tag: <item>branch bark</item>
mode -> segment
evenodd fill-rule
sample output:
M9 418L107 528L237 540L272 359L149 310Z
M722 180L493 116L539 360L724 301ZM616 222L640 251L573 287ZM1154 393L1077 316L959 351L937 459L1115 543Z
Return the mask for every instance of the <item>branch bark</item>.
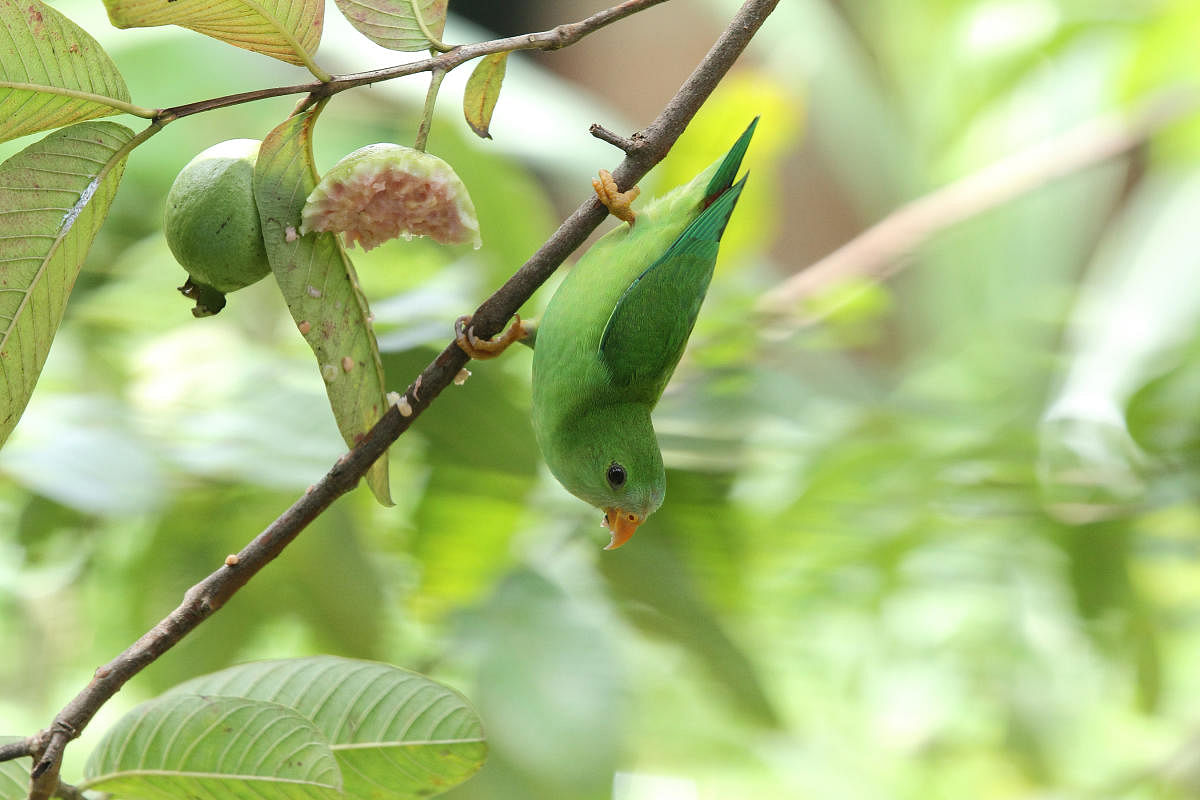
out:
M97 669L91 682L59 712L50 728L33 738L47 743L34 754L30 800L47 800L56 790L63 753L68 743L79 735L99 709L128 681L198 626L281 552L314 519L342 495L354 488L368 469L454 379L469 357L452 341L407 389L402 404L391 408L354 449L339 458L327 474L236 555L186 592L181 604L112 661ZM647 129L631 137L628 155L612 173L620 186L627 189L661 160L776 6L780 0L747 0L699 65ZM493 336L603 220L608 213L594 196L582 204L510 279L478 307L472 318L475 331L482 337ZM533 46L570 44L592 29L664 0L630 0L589 19L602 18L589 29L588 20L526 37L513 37ZM421 63L436 64L441 59L476 57L484 51L463 57L463 47ZM516 48L511 43L490 52ZM378 75L379 80L397 75Z
M0 762L33 755L38 749L38 743L35 741L36 737L28 737L30 738L21 739L0 745Z

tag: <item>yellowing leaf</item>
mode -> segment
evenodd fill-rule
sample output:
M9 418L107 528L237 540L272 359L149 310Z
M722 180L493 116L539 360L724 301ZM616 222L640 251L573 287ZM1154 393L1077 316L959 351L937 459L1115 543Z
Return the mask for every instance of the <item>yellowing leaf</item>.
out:
M338 427L347 444L353 447L387 410L383 369L365 298L360 289L354 268L336 235L327 233L298 235L304 202L317 183L310 140L317 111L312 110L288 119L269 134L260 147L254 182L264 241L273 273L298 327L315 354ZM391 505L385 456L376 462L365 477L380 504Z
M431 45L430 40L421 29L412 0L336 0L338 7L353 27L372 41L388 49L403 51L417 51L429 49ZM432 36L440 39L444 28L448 0L415 0L425 27Z
M220 0L104 0L112 24L119 28L158 26L173 24L213 37L229 44L308 68L321 78L325 74L311 62L322 34L324 3L320 0Z
M124 80L108 55L91 36L59 12L37 0L0 0L0 142L41 130L48 130L88 119L110 115L121 111L112 102L127 104L130 97Z
M508 52L486 55L477 64L467 82L464 93L464 113L467 123L476 134L482 138L491 138L489 131L492 116L506 71Z
M43 366L83 260L110 207L119 183L133 132L112 122L84 122L56 131L0 164L0 445L11 433L25 407Z

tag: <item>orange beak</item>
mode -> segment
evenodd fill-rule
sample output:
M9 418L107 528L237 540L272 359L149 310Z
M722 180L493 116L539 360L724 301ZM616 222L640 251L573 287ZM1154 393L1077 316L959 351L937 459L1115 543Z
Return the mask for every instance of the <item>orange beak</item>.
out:
M603 549L610 550L618 548L630 539L638 527L645 519L634 513L615 508L605 509L604 525L611 531L611 542Z

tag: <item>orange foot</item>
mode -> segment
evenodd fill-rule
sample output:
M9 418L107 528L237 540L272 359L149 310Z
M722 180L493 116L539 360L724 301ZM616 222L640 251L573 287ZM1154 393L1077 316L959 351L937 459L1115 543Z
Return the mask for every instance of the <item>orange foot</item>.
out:
M513 324L501 335L492 339L481 339L474 334L470 316L459 317L455 324L456 343L472 359L481 360L494 358L502 354L512 343L527 338L531 331L523 324L519 315L515 315Z
M636 186L624 192L619 191L616 183L611 173L601 168L598 178L592 179L592 184L599 200L609 211L613 215L633 226L636 214L631 207L632 202L640 195L640 189Z

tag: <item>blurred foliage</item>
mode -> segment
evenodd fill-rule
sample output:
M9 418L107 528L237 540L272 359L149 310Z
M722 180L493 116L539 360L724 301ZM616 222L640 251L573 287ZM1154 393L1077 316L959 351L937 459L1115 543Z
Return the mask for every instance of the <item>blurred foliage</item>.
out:
M1195 79L1200 17L1190 0L787 0L645 190L653 195L711 160L754 112L764 116L747 162L751 177L688 353L655 416L669 470L668 501L625 549L605 554L597 514L564 493L542 468L528 423L529 353L513 352L446 391L389 454L396 508L380 509L362 488L340 501L225 609L125 688L69 751L64 774L75 779L103 729L134 704L184 679L246 659L324 652L396 663L457 687L478 706L492 749L486 768L449 798L892 798L1197 797L1200 708L1200 434L1195 410L1200 381L1200 272L1187 192L1200 167L1200 129L1189 121L1167 130L1133 166L1107 165L1063 179L934 238L886 285L837 284L819 299L837 312L765 325L753 313L760 294L844 238L905 201L1055 133ZM340 442L304 345L267 282L235 294L220 317L195 322L174 289L183 279L161 239L161 201L177 169L209 143L237 136L260 138L292 108L287 97L179 121L133 154L112 215L88 259L29 410L0 457L0 733L36 731L108 660L176 604L182 592L277 515L340 454ZM400 241L354 257L376 316L389 388L402 388L450 337L451 326L539 246L612 152L584 149L585 126L560 137L525 132L545 153L534 167L515 159L506 108L548 108L556 118L585 119L594 98L513 56L489 142L478 141L462 123L450 79L429 144L470 186L486 245L478 252ZM303 73L182 31L98 32L127 78L135 103L163 105L298 79ZM388 83L336 97L316 132L319 167L371 141L411 141L424 85L405 95ZM737 2L710 0L713 30ZM536 317L552 285L523 310ZM445 38L465 38L452 16Z

